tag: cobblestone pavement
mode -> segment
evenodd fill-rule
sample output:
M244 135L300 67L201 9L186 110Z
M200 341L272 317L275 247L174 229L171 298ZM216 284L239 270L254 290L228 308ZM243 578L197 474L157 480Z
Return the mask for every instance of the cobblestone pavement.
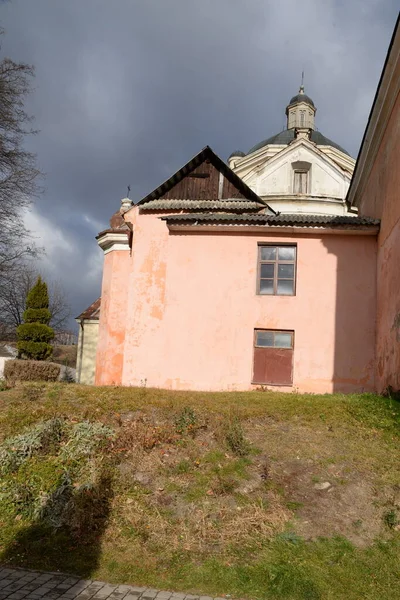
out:
M199 600L226 600L226 598L218 598L214 599L208 596L200 596L156 590L151 588L137 587L125 585L111 585L101 581L84 580L76 577L55 573L41 572L18 569L4 568L0 567L0 600L85 600Z

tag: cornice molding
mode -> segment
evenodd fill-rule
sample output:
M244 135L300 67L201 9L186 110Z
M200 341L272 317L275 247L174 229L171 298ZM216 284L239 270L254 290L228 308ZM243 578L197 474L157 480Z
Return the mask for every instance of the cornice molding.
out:
M128 235L126 231L120 233L114 232L106 232L97 238L98 244L103 251L105 255L112 251L129 251L130 248Z
M284 157L292 153L302 146L306 148L323 162L324 162L337 172L341 177L350 181L351 175L337 163L340 161L334 159L327 153L323 152L319 146L310 140L303 138L299 138L288 145L283 147L280 151L269 157L263 163L261 154L259 155L252 166L250 160L246 167L250 170L241 176L242 178L247 184L255 174L261 174L263 170L275 164ZM235 168L235 172L239 174L241 168ZM343 153L336 151L338 157ZM325 148L334 149L330 145ZM268 148L269 147L265 147L264 150Z

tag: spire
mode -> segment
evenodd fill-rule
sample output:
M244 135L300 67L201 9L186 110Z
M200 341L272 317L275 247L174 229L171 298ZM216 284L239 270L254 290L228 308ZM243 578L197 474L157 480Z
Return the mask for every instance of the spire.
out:
M304 94L304 70L302 71L301 84L299 90L299 94Z

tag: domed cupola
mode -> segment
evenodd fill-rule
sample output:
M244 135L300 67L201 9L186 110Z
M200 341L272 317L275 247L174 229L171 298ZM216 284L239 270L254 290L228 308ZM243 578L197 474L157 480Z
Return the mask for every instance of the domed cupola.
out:
M287 129L292 129L315 130L315 118L316 108L313 101L304 91L304 85L302 84L299 89L299 93L292 98L286 108L287 124Z

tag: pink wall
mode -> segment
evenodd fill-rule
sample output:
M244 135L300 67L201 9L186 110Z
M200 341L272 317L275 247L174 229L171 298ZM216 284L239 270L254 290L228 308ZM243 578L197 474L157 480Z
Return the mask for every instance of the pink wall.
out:
M95 384L99 385L116 384L121 384L124 351L125 333L125 325L127 305L127 282L130 265L130 256L128 251L114 250L104 255L104 261L99 328L99 337L96 358L96 365Z
M362 197L360 207L360 214L381 218L381 229L378 237L377 300L377 330L376 353L377 370L376 375L377 391L382 392L390 386L396 390L400 390L400 96L398 96L389 120Z
M143 385L175 389L220 390L251 390L254 328L291 329L295 330L294 371L293 386L303 392L370 390L374 389L374 351L376 296L376 240L374 236L304 234L287 236L281 234L171 233L157 215L139 214L136 207L125 215L134 225L132 254L111 252L106 258L102 296L102 308L96 382L104 384ZM297 295L293 297L256 296L257 242L281 242L298 243ZM112 302L103 306L104 294L112 282ZM122 376L119 378L123 343L124 349ZM107 259L115 253L114 265Z

